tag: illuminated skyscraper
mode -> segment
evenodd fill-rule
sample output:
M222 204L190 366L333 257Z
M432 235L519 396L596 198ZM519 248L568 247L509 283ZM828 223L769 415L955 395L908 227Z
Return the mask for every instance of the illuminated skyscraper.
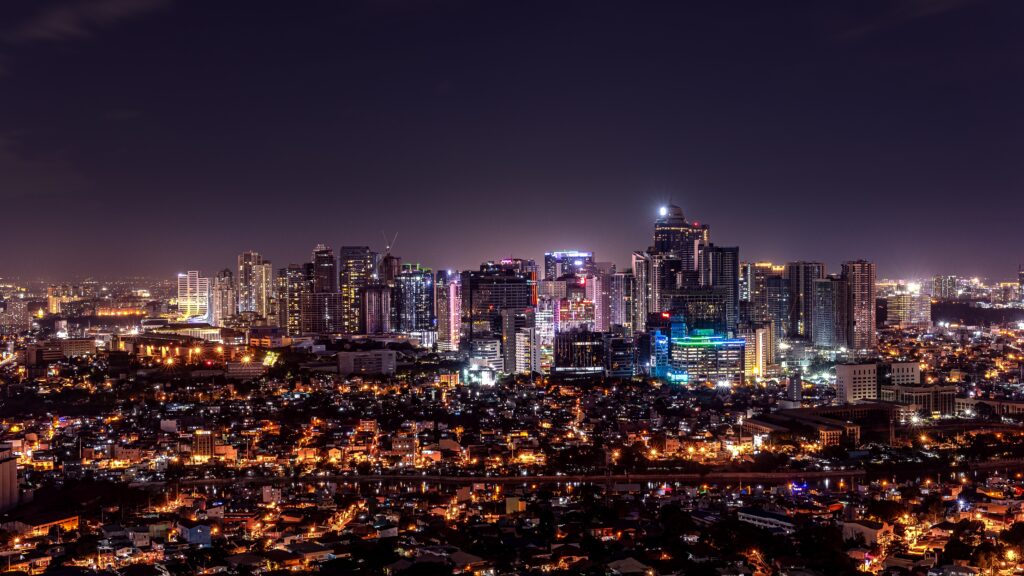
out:
M500 313L502 309L524 310L536 303L535 264L531 267L532 261L516 260L507 260L498 263L488 262L482 264L479 271L465 271L461 273L463 336L470 340L479 337L501 338Z
M812 333L813 317L814 281L825 277L825 264L820 262L791 262L786 264L785 272L789 285L789 296L790 312L788 322L787 335L792 338L810 338Z
M331 293L338 292L338 287L339 277L337 269L337 261L331 248L322 244L318 244L315 248L312 255L313 275L312 280L312 292L317 293Z
M237 314L238 299L234 276L230 269L223 269L215 276L211 290L211 323L215 326L225 326L228 320Z
M437 271L435 285L435 312L437 317L438 349L442 351L455 351L459 350L461 323L461 291L460 276L457 272L449 270Z
M686 220L680 206L670 205L660 209L659 216L655 224L654 241L651 252L659 254L675 254L683 263L683 269L690 270L697 270L698 247L710 242L709 227L696 222L691 223Z
M364 287L361 292L361 310L360 333L370 335L379 335L393 333L391 306L392 288L383 284L371 284Z
M633 314L634 302L634 277L632 272L618 272L611 277L610 296L610 322L612 326L621 326L627 335L632 335L634 330Z
M360 326L361 290L374 281L376 266L376 254L366 246L342 246L339 254L340 274L340 289L342 296L342 328L345 333L354 334L359 332Z
M535 316L532 307L521 311L506 309L501 311L501 320L502 326L501 343L504 371L508 373L528 373L540 371L539 354L539 344L535 324Z
M811 340L814 346L835 349L847 347L847 287L846 280L838 275L830 275L814 281L813 318Z
M404 264L400 273L395 278L394 296L398 322L396 330L400 332L413 332L434 330L434 299L433 276L430 269L424 268L417 264Z
M262 318L268 318L273 310L274 292L274 275L270 261L266 260L257 252L243 252L238 258L238 275L237 279L238 299L238 312L250 312Z
M210 287L209 278L199 276L199 271L189 271L185 273L179 273L177 279L177 298L179 318L184 321L199 322L210 322L210 308L209 304L210 298Z
M725 306L725 325L726 331L735 333L739 322L739 247L721 247L710 244L701 246L699 269L701 286L717 289L723 294Z
M650 255L640 250L632 253L631 262L634 289L633 298L632 323L633 331L640 332L646 330L646 323L650 305Z
M931 325L931 300L929 295L922 290L920 284L912 283L908 284L900 284L897 288L895 293L886 297L887 305L887 315L886 324L903 328L915 327L925 328Z
M875 289L876 269L873 263L863 260L845 262L842 266L842 275L847 283L848 314L847 321L847 341L850 348L857 351L868 351L873 350L877 347Z
M289 336L296 336L303 333L302 318L303 298L312 292L313 284L314 265L310 263L305 264L291 264L286 268L278 269L277 286L279 322L279 326L284 327Z
M555 280L569 274L584 276L591 274L596 270L592 252L570 250L568 251L558 251L546 253L544 259L544 280Z

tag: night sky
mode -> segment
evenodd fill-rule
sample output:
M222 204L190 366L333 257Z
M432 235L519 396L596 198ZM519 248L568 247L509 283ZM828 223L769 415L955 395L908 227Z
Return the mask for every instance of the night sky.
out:
M743 260L823 259L834 270L843 259L875 259L883 276L956 273L1012 278L1024 254L1024 2L932 0L821 2L452 1L4 0L0 4L0 276L64 278L83 274L167 276L193 268L212 274L246 248L261 251L278 265L307 260L314 243L383 245L382 232L398 235L395 254L432 267L475 267L483 260L512 255L539 259L547 249L594 249L598 259L627 263L630 251L648 246L658 206L672 199L693 220L709 223L715 243L740 246Z

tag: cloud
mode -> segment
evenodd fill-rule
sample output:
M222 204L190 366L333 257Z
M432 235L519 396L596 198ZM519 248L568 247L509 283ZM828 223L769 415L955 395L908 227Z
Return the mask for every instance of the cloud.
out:
M67 0L52 4L30 16L5 35L5 39L13 43L26 43L48 41L58 41L87 38L92 37L101 30L115 25L123 21L159 10L167 6L171 0Z
M876 32L912 21L948 12L954 11L974 2L974 0L898 0L887 5L888 9L882 14L868 22L842 31L838 36L843 39L853 39L870 35Z

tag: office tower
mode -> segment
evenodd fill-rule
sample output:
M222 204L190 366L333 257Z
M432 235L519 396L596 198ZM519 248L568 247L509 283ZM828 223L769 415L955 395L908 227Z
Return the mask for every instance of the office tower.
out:
M583 283L585 299L592 302L594 307L594 330L600 332L608 332L611 325L610 319L611 311L610 275L597 272L591 276L585 278Z
M397 311L397 331L404 333L434 330L434 299L433 276L432 271L417 264L404 264L401 271L395 278L395 285L393 294L395 301L393 305Z
M577 330L595 331L595 307L593 302L585 299L565 299L558 300L555 321L555 333Z
M634 251L631 257L631 268L633 276L634 295L633 299L632 322L634 331L639 332L646 330L646 322L650 307L650 256L644 251Z
M707 382L732 385L743 383L745 370L745 340L741 338L731 338L718 334L711 330L697 329L689 329L684 325L677 328L677 317L673 317L670 340L669 380L680 382Z
M786 263L785 272L789 285L789 297L790 311L787 331L787 335L792 338L810 338L813 330L813 319L814 281L825 277L825 264L818 262L809 262L802 261Z
M17 458L10 443L0 443L0 512L6 512L16 507L19 502L19 484L17 474Z
M313 275L312 292L317 293L331 293L338 292L339 275L337 269L337 261L331 248L322 244L318 244L315 248L312 255Z
M509 373L531 373L540 371L539 354L539 343L536 330L534 309L521 310L503 309L501 313L501 320L502 328L501 341L504 372Z
M654 243L650 252L654 254L674 254L682 263L682 268L686 270L696 270L699 247L710 242L709 227L696 222L691 223L686 220L680 207L673 205L660 208L659 217L655 222Z
M540 372L549 373L554 362L554 345L556 318L558 311L558 301L550 298L541 298L535 310L535 326L539 350Z
M462 334L469 341L479 337L501 338L500 313L503 309L523 310L536 304L535 268L531 271L527 261L507 260L500 263L489 262L483 263L478 271L465 271L461 273L462 297Z
M389 286L382 284L371 284L364 287L361 291L361 298L360 333L370 335L381 335L393 332L392 323L392 306L391 302L392 290Z
M567 379L599 377L604 375L605 367L605 357L604 340L602 334L585 330L575 330L555 334L554 353L554 365L552 369L552 376Z
M699 279L701 286L712 288L722 293L725 301L725 331L735 333L739 322L739 247L721 247L710 244L700 247Z
M930 296L923 292L919 283L899 284L895 292L886 297L887 307L887 315L886 324L903 328L917 327L926 328L931 325L931 301Z
M238 298L233 271L229 269L223 269L216 276L213 281L211 299L211 323L215 326L225 326L228 320L237 314Z
M791 401L798 403L802 402L802 393L803 389L801 373L797 372L788 381L786 389L786 398Z
M877 363L871 363L861 363L839 364L835 366L836 374L836 404L852 403L864 400L878 400L878 370Z
M278 295L278 308L279 320L278 325L286 329L286 333L290 336L296 336L302 334L302 315L303 297L312 292L314 268L312 263L306 264L291 264L287 267L278 270L276 291Z
M813 345L817 347L836 349L847 347L847 288L846 280L838 275L830 275L824 278L814 281L814 296L812 312L813 316L811 339Z
M361 291L374 280L376 272L376 254L366 246L342 246L339 255L340 280L339 285L342 296L342 331L349 334L359 333L360 327Z
M237 279L238 301L238 313L252 313L261 318L268 318L273 308L274 293L273 286L274 277L271 262L265 259L257 252L249 251L238 256L238 275Z
M603 341L605 375L610 378L631 378L637 373L636 366L636 351L634 339L631 335L623 336L607 333L602 335Z
M873 263L863 260L845 262L842 266L842 276L846 279L848 304L847 319L848 326L847 335L848 346L852 349L858 351L866 351L875 349L877 344L875 327L876 318L875 287L876 269Z
M719 335L725 335L729 332L727 327L728 311L727 293L723 289L707 287L697 287L677 291L672 297L669 309L673 311L673 315L681 315L689 329L710 330Z
M634 330L634 322L633 309L635 305L634 278L632 272L617 272L611 277L610 290L610 323L613 327L617 326L622 328L624 333L632 334Z
M593 273L596 269L592 252L570 250L568 251L558 251L545 253L544 260L544 280L555 280L567 275L585 276Z
M343 300L341 292L305 292L300 295L300 310L299 329L301 334L308 335L322 335L333 334L342 332Z
M769 369L775 362L773 330L770 322L762 322L760 323L744 323L739 328L737 337L744 339L744 352L745 356L744 363L745 376L750 379L765 377Z
M199 276L199 271L189 271L185 273L179 273L177 277L177 298L179 318L184 321L193 321L204 322L209 321L210 306L209 308L210 285L209 278Z
M442 270L437 272L435 285L435 311L437 318L437 342L439 351L455 351L459 350L461 323L461 292L460 275L456 272L449 270Z

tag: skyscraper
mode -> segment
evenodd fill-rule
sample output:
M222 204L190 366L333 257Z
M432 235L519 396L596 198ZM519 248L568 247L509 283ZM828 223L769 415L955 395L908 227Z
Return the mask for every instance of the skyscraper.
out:
M210 296L210 287L209 278L199 276L199 271L189 271L185 273L179 273L177 279L177 297L179 318L184 321L197 322L210 322L210 308L209 304Z
M392 307L391 301L392 289L384 284L371 284L364 287L361 292L361 298L360 333L370 335L381 335L393 332L391 311Z
M631 257L631 264L633 279L634 293L633 297L632 324L634 332L641 332L646 330L647 315L650 309L650 255L643 251L634 251Z
M662 254L675 254L683 263L683 268L687 270L696 270L699 246L710 242L709 227L696 222L690 223L685 219L682 209L675 205L670 205L661 208L655 224L654 241L651 252Z
M249 312L261 318L268 318L273 309L274 291L274 277L271 262L265 259L257 252L243 252L238 258L238 275L237 279L238 301L238 311L242 313Z
M312 292L313 282L314 264L291 264L286 268L278 269L277 286L279 322L279 326L284 327L289 336L296 336L303 333L302 320L302 308L304 296Z
M490 262L483 263L478 271L465 271L461 273L462 299L463 336L470 340L479 337L500 338L500 312L504 309L523 310L535 304L535 270L530 272L528 264L520 260L510 260L498 263Z
M802 261L786 263L785 272L789 285L789 297L790 311L787 330L787 335L792 338L810 338L812 333L814 289L814 281L825 277L825 264L818 262L809 262Z
M424 268L417 264L404 264L401 271L395 278L394 296L398 322L396 329L400 332L413 332L434 330L434 299L433 276L430 269Z
M227 268L220 271L214 279L211 297L211 323L216 326L225 326L227 321L237 314L238 299L233 272Z
M437 272L434 288L435 292L435 312L437 317L438 349L442 351L454 351L459 350L461 325L461 286L459 273L449 270L442 270Z
M612 326L621 326L626 335L632 335L634 330L633 316L634 298L634 277L632 272L617 272L611 277L610 296L610 322Z
M700 285L721 291L725 301L725 325L728 332L735 333L739 320L739 247L721 247L709 244L701 247L700 254Z
M376 254L367 246L342 246L339 253L340 277L340 289L342 296L342 331L351 334L359 333L360 328L361 290L373 281L376 273Z
M331 293L338 292L338 287L339 277L337 269L337 262L332 249L328 246L319 243L314 249L312 256L313 273L312 282L312 292L317 293Z
M811 337L812 344L818 347L835 349L847 347L847 288L846 280L838 275L831 275L814 281L814 296L812 313L813 317Z
M544 253L544 280L555 280L565 275L570 274L584 276L593 273L595 269L594 257L592 252L571 250Z
M915 327L925 328L931 325L931 301L929 295L923 291L919 283L899 284L894 294L886 296L887 306L887 315L886 324L903 328Z
M847 281L847 298L848 304L847 311L847 341L850 348L857 351L868 351L873 350L877 347L876 326L876 306L875 302L876 292L875 286L876 270L874 263L863 260L842 263L842 277Z

